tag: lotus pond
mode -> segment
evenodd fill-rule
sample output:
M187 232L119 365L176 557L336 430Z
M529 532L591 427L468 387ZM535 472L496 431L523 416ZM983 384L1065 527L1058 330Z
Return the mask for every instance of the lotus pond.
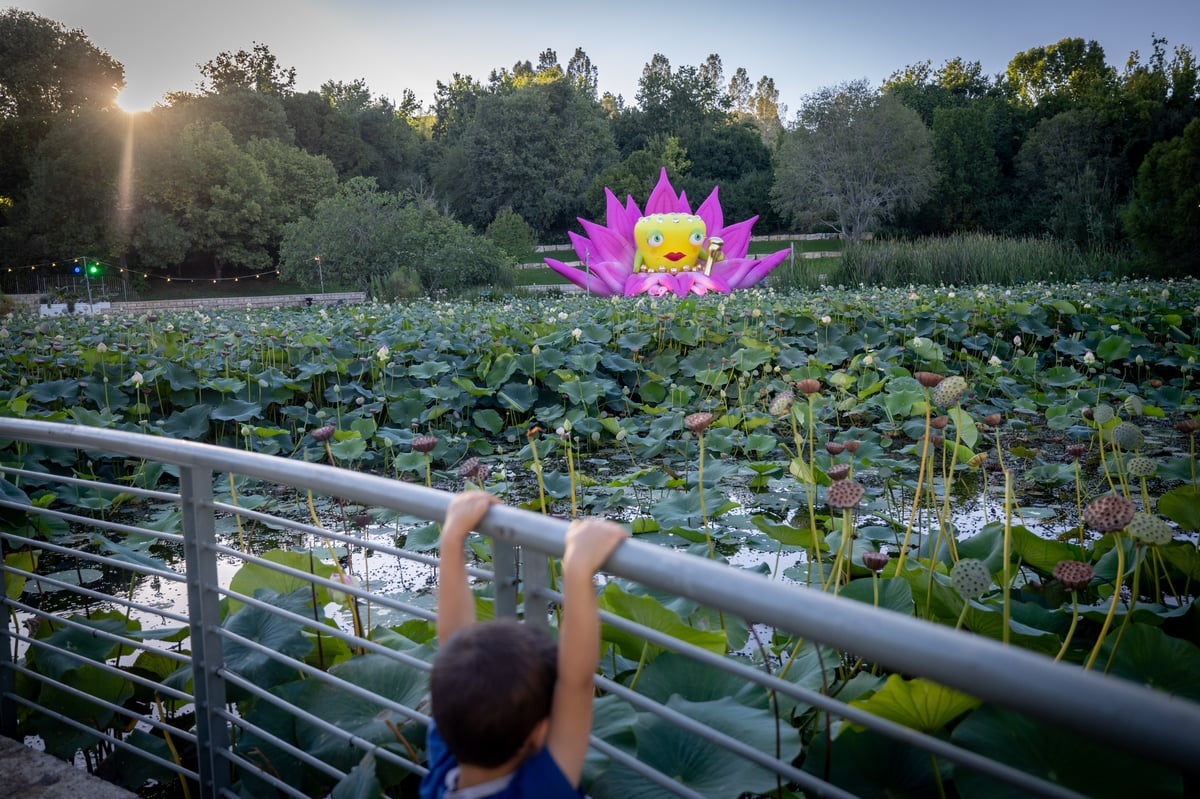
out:
M572 296L263 311L162 313L138 317L10 318L0 330L0 413L131 430L316 461L456 490L470 482L528 509L566 516L600 514L624 519L641 539L983 635L1200 701L1200 629L1193 601L1200 574L1195 361L1200 352L1200 282L1184 281L890 289L840 288L801 294L759 289L721 296L633 299ZM872 664L612 582L603 590L602 606L721 653L754 661L879 713L1097 795L1184 794L1181 775L1061 735L931 684L883 673ZM800 766L867 795L900 784L907 795L997 796L984 781L924 756L893 758L895 745L865 730L829 728L813 708L772 703L694 673L698 667L606 628L605 674L662 698L681 693L688 713L737 728L742 739L794 752ZM436 549L437 526L331 500L312 508L297 498L218 478L221 497L277 514L354 525L370 537L422 553ZM9 466L152 486L173 482L170 472L120 458L4 442L1 458ZM707 795L781 794L775 780L730 758L706 764L651 763ZM122 496L22 482L3 481L5 494L107 517L152 512ZM429 601L430 573L401 570L364 551L342 552L349 576L372 574L372 589ZM172 558L145 543L52 525L32 534L129 558ZM610 739L654 761L648 738L673 734L635 716L606 715L602 699L598 717ZM224 532L255 552L281 558L307 546L329 561L326 547L230 523ZM8 561L118 587L129 576L75 569L12 550ZM419 647L433 636L426 622L378 617L376 628ZM589 772L591 796L631 794L619 769ZM53 610L56 597L22 583L7 588ZM1019 725L1027 751L1005 745ZM139 584L139 595L152 598L161 587Z

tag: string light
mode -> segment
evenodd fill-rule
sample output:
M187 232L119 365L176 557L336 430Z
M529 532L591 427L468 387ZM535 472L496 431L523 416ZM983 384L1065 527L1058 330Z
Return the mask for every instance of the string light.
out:
M153 280L162 280L166 282L187 283L198 283L207 282L213 284L227 282L240 282L241 276L217 278L200 278L170 277L142 272L142 279ZM61 265L56 261L50 261L20 266L12 266L4 267L5 273L10 274L25 271L35 272L40 268L44 270L48 268L55 269ZM125 275L127 270L114 264L97 259L88 258L87 263L94 265L102 270L112 270L117 274ZM281 275L280 270L275 269L267 271L244 276L258 279L264 276ZM83 260L82 256L64 262L74 266Z

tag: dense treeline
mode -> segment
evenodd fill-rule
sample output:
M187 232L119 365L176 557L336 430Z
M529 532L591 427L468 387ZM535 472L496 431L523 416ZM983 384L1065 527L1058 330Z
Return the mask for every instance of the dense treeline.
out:
M1122 72L1109 67L1099 42L1069 39L1017 53L1004 74L986 76L977 62L954 59L935 69L929 61L899 69L877 87L861 79L807 95L790 120L771 77L754 82L742 67L728 77L717 54L698 66L673 66L658 53L646 64L633 102L600 91L599 68L578 48L563 68L554 50L490 74L485 83L459 73L438 84L432 108L422 109L410 91L397 100L375 96L363 81L328 81L316 92L295 92L295 69L279 64L267 45L219 55L199 68L203 79L194 91L175 92L147 114L127 115L116 105L124 68L77 29L12 8L0 14L0 255L10 268L84 255L127 266L134 273L218 279L272 270L314 287L318 280L398 294L478 283L499 283L530 240L563 240L577 217L603 218L606 186L642 201L665 164L674 186L699 201L717 185L727 219L759 216L756 234L788 229L838 232L853 242L870 233L903 237L961 232L1053 237L1087 254L1119 255L1159 275L1192 273L1200 253L1200 75L1191 49L1153 36L1148 57L1132 52Z

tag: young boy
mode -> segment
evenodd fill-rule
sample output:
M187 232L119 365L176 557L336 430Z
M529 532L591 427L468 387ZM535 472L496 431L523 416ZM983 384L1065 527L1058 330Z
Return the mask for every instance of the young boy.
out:
M421 799L473 799L582 797L579 788L592 725L593 678L599 659L599 616L593 575L628 533L614 522L595 520L573 522L568 530L563 565L563 603L558 646L542 628L509 620L475 622L475 605L466 570L463 542L498 499L483 491L469 491L455 496L447 511L440 542L437 634L440 648L434 662L431 685L433 719L427 741L429 772L419 787Z

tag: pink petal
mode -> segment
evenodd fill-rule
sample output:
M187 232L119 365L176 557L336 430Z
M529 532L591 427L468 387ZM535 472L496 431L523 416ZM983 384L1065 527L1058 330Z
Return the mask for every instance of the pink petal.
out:
M583 219L578 219L590 239L590 246L585 245L585 249L581 252L576 241L576 251L582 261L607 261L623 263L628 262L632 270L635 248L631 231L629 236L621 236L614 230Z
M715 231L720 231L723 226L723 213L718 198L718 187L714 186L713 190L695 213L705 221L709 235L720 235Z
M665 166L661 170L659 180L646 203L645 216L661 213L667 214L680 212L679 199L669 181Z
M610 189L606 188L606 213L608 226L617 236L632 241L634 226L639 213L631 218L627 208L622 206ZM632 204L632 198L629 198L629 203Z
M588 271L547 257L544 262L558 273L576 285L594 294L602 296L609 296L621 290L623 280L617 273L610 264L593 264Z
M756 216L749 219L715 231L710 228L709 236L720 236L724 240L723 250L728 258L744 258L748 251L752 226L758 217Z

